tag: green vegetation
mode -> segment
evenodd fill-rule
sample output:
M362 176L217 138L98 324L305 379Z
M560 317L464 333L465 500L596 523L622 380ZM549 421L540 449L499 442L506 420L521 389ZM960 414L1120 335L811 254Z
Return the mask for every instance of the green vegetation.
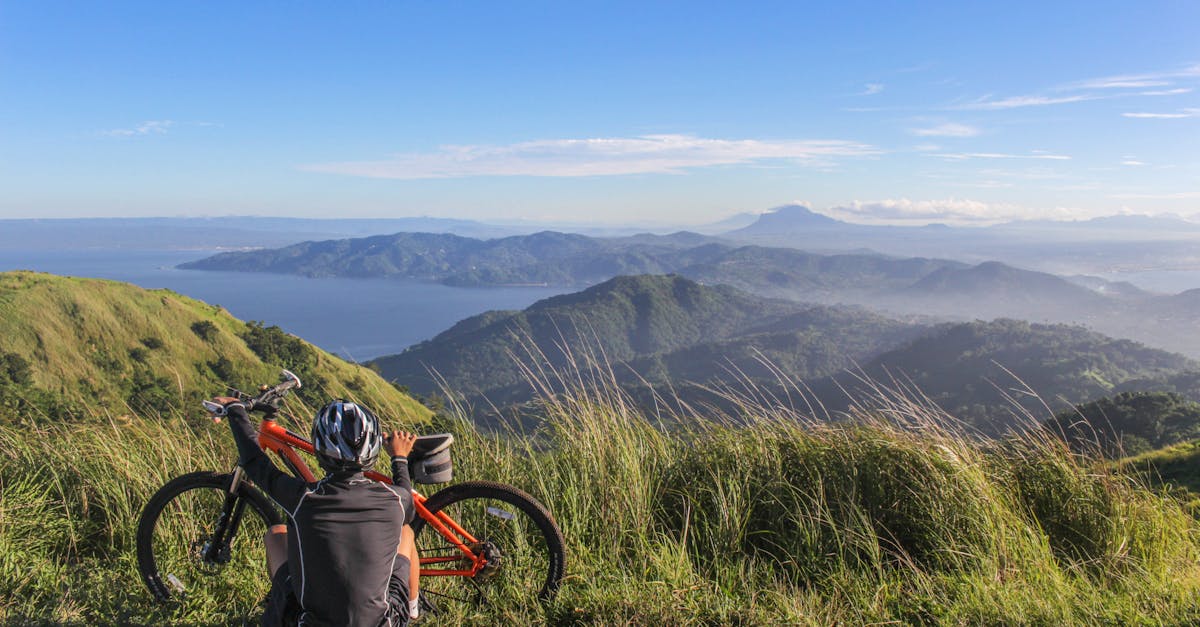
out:
M429 341L417 345L400 354L372 361L385 378L425 395L440 390L442 381L455 393L477 401L476 406L488 407L482 399L501 405L527 401L536 391L526 382L525 368L561 370L573 362L625 363L615 369L623 385L641 388L644 380L664 386L671 381L705 383L735 380L776 381L780 371L791 377L818 377L834 373L917 334L920 328L854 309L817 307L756 297L725 286L708 287L675 275L663 276L618 277L584 291L543 300L520 312L490 312L463 321Z
M611 377L649 409L661 404L646 384L659 394L698 407L714 405L730 409L723 395L730 388L754 387L776 398L795 397L798 404L815 403L832 412L846 411L851 403L844 390L871 390L859 378L909 388L914 395L923 395L988 434L999 434L1014 426L1033 426L1030 416L1045 415L1119 392L1127 383L1197 389L1194 360L1125 340L1117 340L1077 326L1033 324L1016 320L947 324L932 328L882 317L860 309L817 307L756 297L725 286L704 286L679 276L618 277L578 293L549 298L519 312L491 312L465 320L431 340L371 363L384 377L423 395L441 391L443 385L466 402L477 416L489 415L492 405L503 408L528 401L533 395L555 393L585 377ZM553 384L536 390L526 375L563 370L574 363L587 367L563 380L537 376ZM804 380L809 388L800 396L787 394L788 381Z
M1114 396L1075 406L1073 410L1060 413L1046 425L1054 433L1061 434L1077 448L1098 448L1105 455L1113 458L1140 454L1200 437L1200 404L1186 399L1177 394L1160 392L1124 392Z
M940 405L943 409L988 433L999 433L1014 425L1034 426L1033 416L1042 416L1115 393L1117 384L1128 381L1158 379L1197 367L1195 362L1179 355L1158 350L1127 340L1118 340L1075 326L1034 324L1013 320L946 325L908 345L877 356L862 368L866 378L912 388ZM814 384L814 388L823 399L833 398L835 389L863 389L854 375L837 376L838 387L827 383Z
M186 269L273 272L308 276L393 277L439 281L449 285L468 286L539 284L582 286L602 282L619 275L679 273L701 281L726 283L744 289L768 293L803 290L807 299L841 290L874 290L904 287L938 269L964 267L948 260L898 259L869 254L820 255L787 248L725 245L717 240L685 232L667 236L646 235L622 238L598 238L550 231L483 241L448 234L408 233L363 238L301 243L277 249L222 253L180 266Z
M237 320L224 310L165 290L146 290L118 282L71 278L31 272L0 273L0 407L5 409L0 421L39 420L100 420L128 415L153 416L198 408L201 399L223 391L228 386L245 386L275 381L281 367L293 368L306 384L299 397L314 407L330 396L351 396L391 414L423 421L430 412L367 369L342 360L276 328Z
M558 598L546 608L532 603L446 611L441 624L918 624L1195 624L1200 618L1200 524L1175 497L1142 487L1140 459L1121 468L1080 454L1043 429L982 441L932 405L872 386L837 424L781 401L806 392L750 387L701 414L685 409L645 414L610 368L589 369L576 360L525 385L547 391L547 378L575 382L535 401L541 420L533 431L484 434L453 404L427 429L455 431L455 477L509 482L537 496L554 512L568 540L568 577ZM195 470L227 470L236 454L225 427L196 419L189 400L225 380L240 384L272 380L279 364L292 366L323 395L335 389L363 395L392 427L426 420L429 415L366 369L344 363L271 326L237 321L221 310L173 294L106 282L12 272L0 276L0 451L0 624L238 625L254 618L267 585L265 572L223 581L181 605L159 606L150 601L134 564L134 529L142 506L169 478ZM587 333L623 332L620 350L676 356L687 337L717 338L757 319L756 333L768 337L842 315L762 300L740 301L730 289L709 290L680 278L618 281L604 316ZM946 330L967 337L943 354L965 369L985 338L1005 345L1019 338L1069 351L1054 331L1005 323ZM314 400L290 396L282 419L303 430ZM45 404L74 399L87 425L62 420ZM1092 380L1116 381L1120 372L1092 358L1081 370ZM494 314L453 331L468 337L519 314ZM1179 449L1172 458L1195 469L1194 450ZM588 296L571 294L552 304L591 303ZM1162 455L1152 461L1165 479L1169 472Z
M1173 492L1177 497L1186 502L1190 511L1200 519L1200 439L1181 443L1120 460L1117 464L1125 471L1142 477L1148 484L1156 486L1163 485Z
M456 431L455 466L457 478L486 478L515 484L542 499L555 514L568 540L568 577L558 598L545 609L532 603L447 613L438 624L688 625L701 624L1193 624L1200 619L1200 525L1178 503L1038 432L988 443L963 435L956 422L935 410L892 395L862 400L852 422L832 426L775 405L743 405L725 422L676 416L671 431L656 429L616 387L601 385L554 397L542 408L547 420L536 433L482 436L463 420L442 420L435 426ZM102 424L80 431L54 422L35 428L0 427L0 555L0 623L241 624L254 614L267 582L262 573L249 573L239 585L212 591L221 601L214 606L156 606L148 600L133 563L133 528L140 508L154 490L173 475L200 468L226 468L235 451L223 426L195 426L175 414L152 420Z

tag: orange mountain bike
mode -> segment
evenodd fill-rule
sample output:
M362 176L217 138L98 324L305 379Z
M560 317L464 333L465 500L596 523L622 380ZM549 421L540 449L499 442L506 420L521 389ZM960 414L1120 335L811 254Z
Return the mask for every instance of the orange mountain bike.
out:
M426 498L413 489L416 516L411 524L420 553L421 590L435 603L459 601L471 603L547 601L556 593L564 572L564 539L550 512L533 497L514 487L485 480L454 484ZM232 473L194 472L170 480L146 504L139 521L136 539L138 568L151 593L160 601L187 599L202 603L210 590L225 584L239 590L256 570L265 576L263 534L269 526L284 522L278 507L246 477L239 466ZM313 454L312 443L276 423L273 416L283 397L302 384L298 377L285 370L280 383L253 397L233 390L234 395L265 415L259 427L258 444L265 451L275 453L289 472L311 483L317 480L297 450ZM451 479L451 433L419 437L408 460L414 484L446 483ZM390 478L368 470L366 477L390 484ZM224 408L206 401L206 409L219 416Z

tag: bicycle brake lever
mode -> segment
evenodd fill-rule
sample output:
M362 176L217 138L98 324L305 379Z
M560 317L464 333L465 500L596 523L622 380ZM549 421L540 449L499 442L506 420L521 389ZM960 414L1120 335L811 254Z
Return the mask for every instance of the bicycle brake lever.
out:
M206 411L215 416L219 417L227 415L227 411L225 406L215 402L207 400L203 400L202 403Z

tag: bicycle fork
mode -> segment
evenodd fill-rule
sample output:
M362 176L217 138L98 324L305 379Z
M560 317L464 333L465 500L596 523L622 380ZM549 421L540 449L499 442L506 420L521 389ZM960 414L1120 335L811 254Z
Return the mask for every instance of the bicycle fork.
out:
M211 537L201 548L200 557L205 564L220 565L227 563L231 558L230 544L237 533L245 507L245 500L239 497L239 490L244 480L244 474L241 466L236 466L232 474L232 479L226 494L221 511L215 523Z

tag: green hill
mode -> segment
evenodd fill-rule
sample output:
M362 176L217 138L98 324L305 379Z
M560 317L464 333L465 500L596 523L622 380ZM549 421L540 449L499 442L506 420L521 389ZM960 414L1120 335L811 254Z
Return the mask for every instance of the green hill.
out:
M993 434L1016 424L1031 425L1074 404L1098 399L1115 392L1119 384L1135 380L1160 380L1197 367L1197 363L1181 355L1147 347L1129 340L1118 340L1077 326L1036 324L1004 319L995 321L943 325L933 333L910 344L879 355L862 367L865 374L872 380L911 383L948 412ZM839 387L860 388L852 376L841 376L833 383L815 387L833 397Z
M914 337L921 328L858 310L811 306L753 296L727 286L705 286L681 277L641 275L614 279L583 291L542 300L521 312L492 312L466 319L445 332L398 355L384 357L372 362L385 377L426 395L440 388L431 371L444 379L452 392L469 398L482 395L499 406L529 399L533 393L520 364L530 365L536 370L561 372L602 363L612 365L618 383L636 387L640 383L727 382L743 378L776 380L775 366L793 378L825 376Z
M1135 455L1200 437L1200 404L1171 392L1123 392L1113 396L1078 405L1071 410L1060 413L1047 422L1047 429L1062 435L1076 447L1082 449L1097 448L1109 457Z
M1142 477L1149 485L1166 486L1177 496L1187 503L1193 515L1200 517L1200 439L1175 444L1120 460L1116 464L1119 468Z
M246 387L275 381L281 368L292 369L306 384L296 396L307 405L317 406L332 396L354 397L385 414L406 420L425 420L429 411L379 378L374 372L331 355L274 327L240 321L223 309L165 290L147 290L121 282L73 278L30 272L0 273L0 407L8 409L1 415L11 421L23 416L80 419L131 414L150 416L199 409L199 400L223 391L226 386Z

